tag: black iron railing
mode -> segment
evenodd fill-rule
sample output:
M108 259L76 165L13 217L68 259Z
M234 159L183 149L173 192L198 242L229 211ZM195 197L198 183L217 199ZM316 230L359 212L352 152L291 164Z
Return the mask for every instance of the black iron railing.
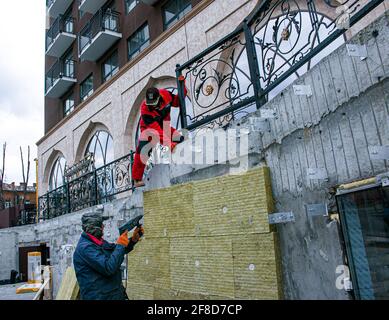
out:
M37 222L37 210L35 209L25 209L20 212L20 215L18 223L19 226L25 225L36 224Z
M52 45L58 35L62 33L68 33L73 34L74 32L74 18L70 17L66 17L62 15L60 15L53 23L49 30L47 31L46 36L46 50Z
M48 8L57 0L46 0L46 7Z
M81 54L84 49L89 45L98 33L106 30L116 32L120 32L120 13L110 9L100 9L91 19L87 24L81 31L79 37L79 54Z
M306 72L322 58L345 42L343 35L349 28L359 21L380 4L384 0L372 0L368 2L355 0L308 0L304 1L286 0L265 0L260 3L255 11L233 32L184 64L178 65L176 70L177 78L184 76L191 93L191 106L186 105L184 97L183 83L177 80L181 105L182 126L189 130L205 126L210 127L227 125L231 120L260 108L264 104L289 84Z
M45 90L46 94L50 88L54 85L56 81L64 77L75 79L75 61L70 59L64 60L59 58L56 62L50 69L46 75Z
M115 196L121 193L134 190L134 186L131 173L134 155L132 151L130 154L112 162L98 169L93 170L71 181L67 182L61 187L55 190L49 192L45 195L39 198L39 220L47 220L86 208L111 201L113 200Z

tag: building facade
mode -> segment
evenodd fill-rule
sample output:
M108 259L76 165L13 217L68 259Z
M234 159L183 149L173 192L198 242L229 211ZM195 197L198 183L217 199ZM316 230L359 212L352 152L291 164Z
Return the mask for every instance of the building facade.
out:
M39 197L61 187L65 181L65 168L76 166L91 152L95 155L95 168L111 165L111 161L126 157L136 146L140 106L147 88L151 85L174 90L177 86L176 71L178 63L186 67L179 70L186 76L189 89L186 115L175 119L188 120L189 128L197 129L212 122L213 128L227 124L234 128L251 125L262 116L254 104L272 112L266 131L251 134L249 166L265 165L269 166L275 205L274 212L293 212L295 222L277 225L280 241L284 294L289 299L331 298L335 299L387 297L388 289L384 261L379 259L385 252L384 245L389 233L386 224L386 194L381 189L381 176L388 172L387 161L377 157L371 148L384 147L388 144L388 44L388 1L361 0L342 8L338 1L258 1L254 0L150 1L51 1L47 3L49 17L46 66L45 136L38 142L39 174ZM209 164L200 168L191 165L181 168L172 166L163 172L156 170L151 174L152 189L232 173L233 165L213 166ZM318 47L343 23L342 15L354 22L322 50L304 61L304 46L286 50L281 46L296 40L294 32L309 45L308 53ZM233 113L232 117L213 117L215 112L234 106L230 101L251 102L245 113L251 120ZM242 22L253 14L256 20L250 24L254 45L261 48L255 69L247 42L249 33ZM371 222L365 215L375 208L371 202L347 191L362 186L373 189L366 199L376 199L377 204L375 220ZM338 279L350 267L356 295L348 294ZM225 61L232 61L237 78L225 82ZM301 59L310 66L294 70L287 78L282 76ZM216 95L210 107L202 107L201 102ZM76 189L81 189L81 181L71 183L69 193ZM62 19L64 32L53 32ZM207 74L216 71L212 81L206 84ZM269 56L265 52L277 52L280 59ZM357 50L367 49L367 53L349 52L353 48ZM195 69L214 60L215 64ZM369 233L369 244L362 241ZM67 208L68 212L75 212L77 207ZM263 97L265 101L256 100L255 95ZM96 177L105 177L104 173L97 172ZM278 31L269 36L267 30ZM289 18L294 23L284 24ZM279 23L283 28L272 28ZM323 210L329 213L323 219Z
M40 195L49 189L51 174L54 164L61 154L60 165L64 166L65 162L70 166L82 159L93 134L99 131L109 132L110 137L101 138L109 141L108 148L110 160L126 154L134 147L134 138L142 93L148 83L168 87L176 87L175 78L175 63L181 60L174 57L178 54L186 58L187 28L186 23L193 18L208 14L204 10L210 3L202 1L156 1L146 4L141 1L122 1L70 1L48 1L49 24L47 31L45 111L45 137L38 143L40 158L39 177L43 178L41 182ZM119 95L106 94L112 90L118 90ZM204 23L193 22L198 30ZM63 135L59 140L51 135ZM106 101L95 101L96 96ZM115 137L122 136L121 142ZM194 44L200 40L193 38ZM232 13L237 8L231 7ZM124 125L118 126L118 121ZM245 14L252 4L247 7ZM87 114L81 114L87 110ZM54 141L54 145L48 146Z
M14 183L10 184L3 183L3 197L5 205L5 209L0 211L0 228L6 228L13 227L18 225L34 223L36 222L37 212L36 199L37 201L36 192L36 185L28 186L24 191L24 186L22 182L19 186Z

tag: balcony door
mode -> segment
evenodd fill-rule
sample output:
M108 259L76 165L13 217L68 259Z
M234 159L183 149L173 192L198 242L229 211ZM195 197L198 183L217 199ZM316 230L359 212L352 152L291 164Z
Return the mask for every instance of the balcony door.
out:
M111 1L109 2L103 6L103 13L104 11L103 18L103 25L106 30L115 31L119 30L118 29L118 19L117 15L114 14L115 10L116 10L115 1Z
M70 51L66 53L63 57L64 69L64 75L67 77L73 78L75 73L75 70L73 58L73 54L71 50Z
M378 186L376 187L349 193L338 196L338 202L340 213L341 224L345 242L348 261L350 268L352 281L356 298L365 300L380 299L389 299L389 187L384 187Z

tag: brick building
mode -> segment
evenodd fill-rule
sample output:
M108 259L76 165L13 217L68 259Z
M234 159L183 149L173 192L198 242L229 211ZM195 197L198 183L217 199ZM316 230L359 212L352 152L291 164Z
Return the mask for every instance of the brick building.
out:
M0 211L0 228L7 228L27 223L35 222L36 212L36 186L34 182L33 186L28 186L25 192L23 182L18 185L14 183L10 184L3 183L3 197L5 205L5 209Z

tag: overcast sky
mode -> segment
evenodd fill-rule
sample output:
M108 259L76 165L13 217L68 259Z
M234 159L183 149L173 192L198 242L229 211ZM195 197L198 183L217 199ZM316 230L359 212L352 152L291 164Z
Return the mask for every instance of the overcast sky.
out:
M44 69L45 23L45 0L20 0L16 1L2 1L2 16L0 20L0 131L0 151L2 155L2 145L6 141L8 146L7 148L5 174L7 183L14 182L18 183L23 182L19 147L22 146L26 159L28 144L31 148L31 171L29 184L35 183L35 164L34 160L37 156L36 142L43 136L44 121ZM2 166L2 157L0 157L0 169Z

